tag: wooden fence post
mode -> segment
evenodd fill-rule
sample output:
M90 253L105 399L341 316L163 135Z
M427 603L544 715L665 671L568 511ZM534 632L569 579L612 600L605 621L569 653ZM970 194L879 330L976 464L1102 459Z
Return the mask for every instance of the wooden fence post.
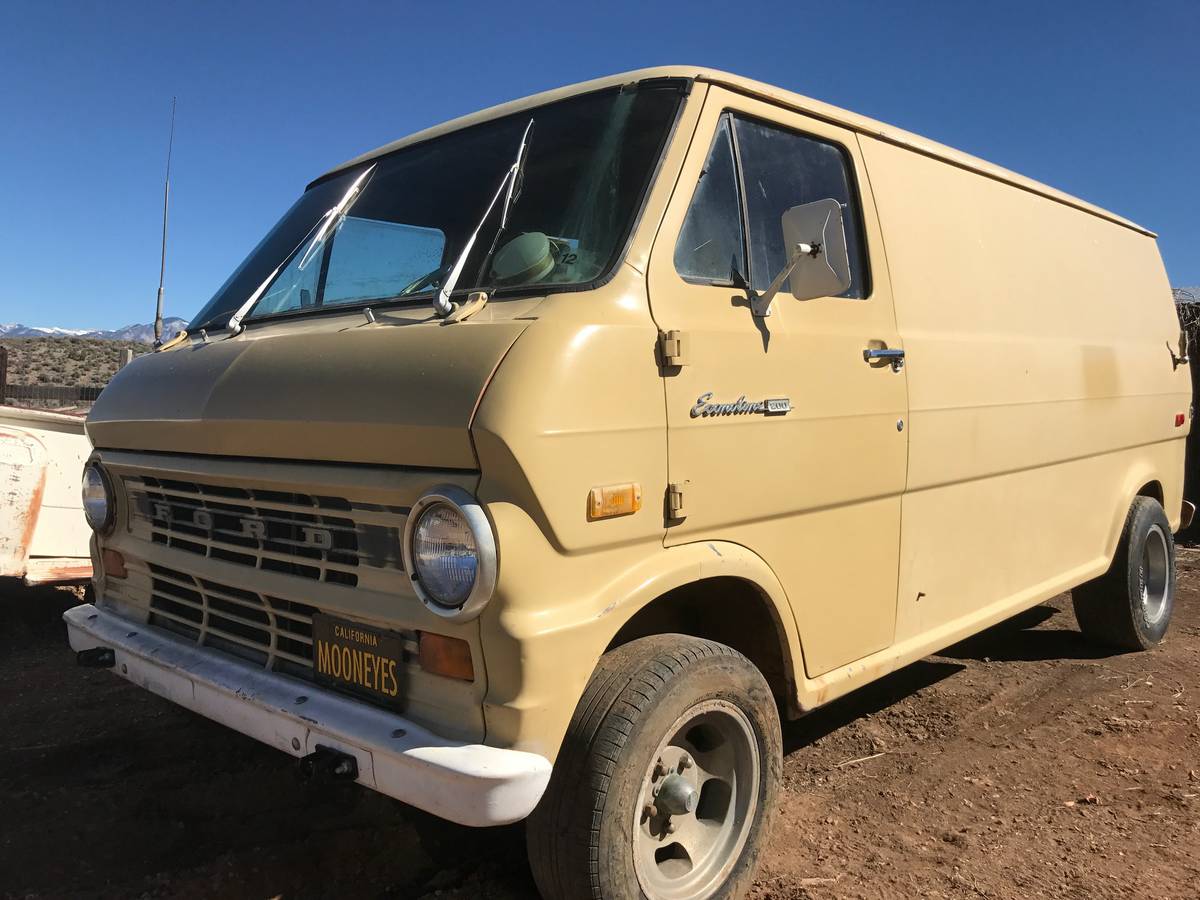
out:
M134 351L130 348L124 348L120 350L119 369L131 363L134 357Z

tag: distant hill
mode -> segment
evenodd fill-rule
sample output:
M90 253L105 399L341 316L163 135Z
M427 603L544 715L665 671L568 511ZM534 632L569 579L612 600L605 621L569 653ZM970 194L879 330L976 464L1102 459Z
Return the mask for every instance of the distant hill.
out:
M133 324L114 330L67 329L51 327L28 326L21 324L0 324L0 338L83 338L95 340L125 341L149 344L153 342L153 324ZM177 317L166 317L163 323L163 338L168 339L177 332L187 327L187 321Z
M129 349L137 355L151 352L151 346L145 342L81 337L61 334L53 337L0 337L0 348L7 352L7 382L12 385L54 385L104 387L119 368L122 350ZM22 405L55 406L60 405L52 402L28 402L22 401Z

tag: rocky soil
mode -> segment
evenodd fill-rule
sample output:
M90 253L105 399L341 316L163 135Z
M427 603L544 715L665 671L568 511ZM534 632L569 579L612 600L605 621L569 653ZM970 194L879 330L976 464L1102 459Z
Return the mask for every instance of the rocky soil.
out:
M908 668L785 728L786 796L753 896L757 900L824 900L828 898L1195 898L1200 895L1200 551L1180 552L1180 589L1174 624L1164 647L1149 654L1111 655L1082 641L1063 597ZM375 897L516 900L535 896L525 859L521 826L479 832L445 823L357 787L314 789L298 781L293 760L145 693L108 673L77 669L65 644L60 614L79 597L69 590L0 589L0 897L159 898Z

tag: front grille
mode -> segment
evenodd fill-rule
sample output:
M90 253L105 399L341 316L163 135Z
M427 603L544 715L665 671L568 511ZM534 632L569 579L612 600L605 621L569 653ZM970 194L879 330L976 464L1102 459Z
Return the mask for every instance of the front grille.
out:
M352 502L344 498L206 484L141 475L124 478L133 517L149 525L153 542L198 555L329 583L357 586L362 568L401 570L400 537L407 508Z
M272 670L312 680L312 618L319 610L311 606L226 585L160 565L151 563L148 568L151 578L150 614L149 622L206 646L232 654ZM416 634L400 631L407 656L416 653Z
M280 670L305 677L311 676L312 658L312 615L318 611L312 607L218 583L156 564L149 564L151 577L150 622L206 645L229 652L270 669Z

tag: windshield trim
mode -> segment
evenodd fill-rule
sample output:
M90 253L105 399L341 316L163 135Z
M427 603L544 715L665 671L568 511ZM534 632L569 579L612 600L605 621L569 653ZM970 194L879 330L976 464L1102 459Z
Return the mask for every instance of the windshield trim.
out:
M588 282L551 282L503 287L480 285L454 289L451 298L461 298L484 289L493 300L595 290L610 282L626 259L631 245L643 221L648 198L661 175L667 152L677 135L685 99L691 92L694 79L670 76L645 79L623 85L609 86L573 95L570 99L629 90L677 90L681 96L635 204L633 215L623 241L604 270ZM380 298L247 316L240 324L244 330L261 323L265 324L299 318L310 318L370 309L428 305L432 316L438 318L432 311L432 299L438 291L434 288L402 297ZM324 182L347 174L359 167L373 166L388 157L456 132L451 131L434 135L428 138L329 172L314 180L305 188L305 192ZM215 327L211 321L195 326L213 333L228 331L228 319ZM489 119L465 127L474 127L494 120Z

